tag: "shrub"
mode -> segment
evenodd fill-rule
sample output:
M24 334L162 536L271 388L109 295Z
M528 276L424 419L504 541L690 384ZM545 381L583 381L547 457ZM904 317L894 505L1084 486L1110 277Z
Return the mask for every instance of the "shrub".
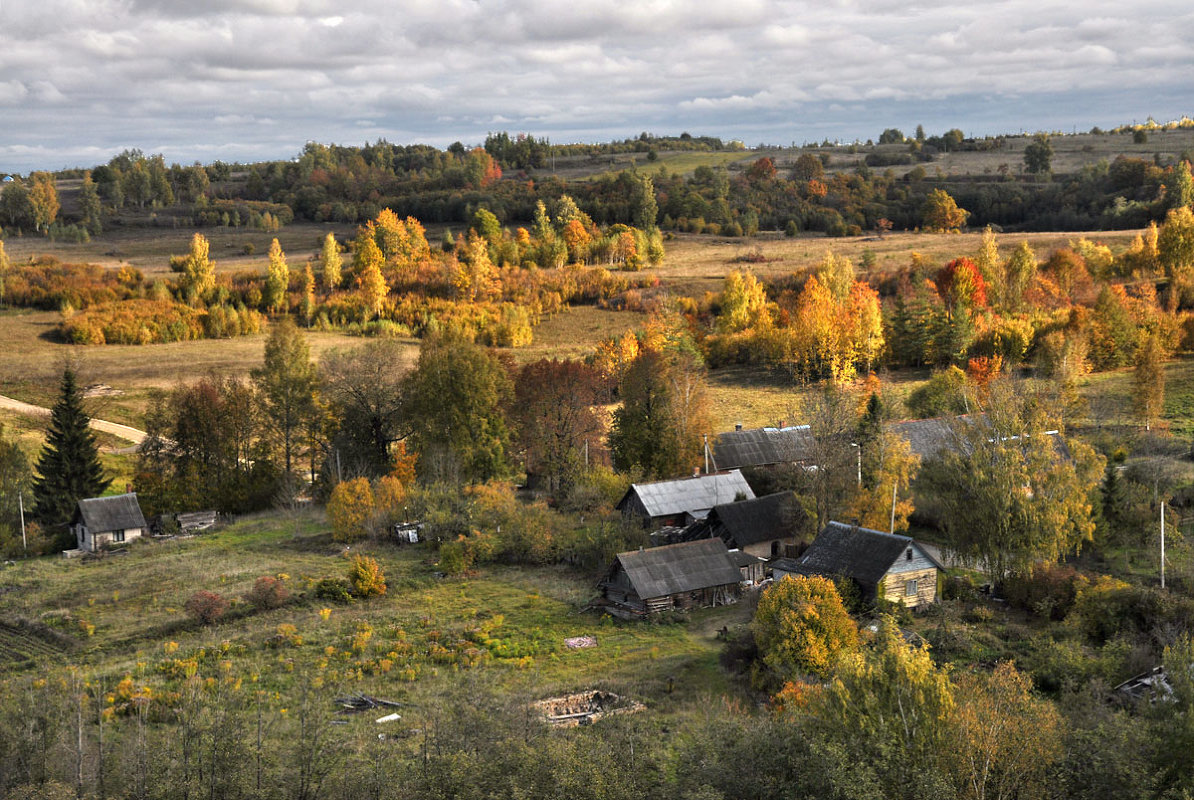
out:
M1074 605L1078 587L1078 574L1072 567L1045 563L1034 565L1030 574L1012 574L1000 586L1001 593L1010 604L1039 616L1059 621L1066 617Z
M358 555L354 558L350 567L348 578L354 594L363 598L385 594L387 589L384 572L376 560L372 558Z
M333 539L344 542L357 540L364 537L368 532L367 527L374 513L375 505L373 491L367 478L357 478L336 484L329 498L327 505L327 513L333 525Z
M201 623L205 625L212 624L221 618L229 608L229 601L219 593L202 590L193 593L184 606L186 612Z
M289 598L289 591L283 582L271 576L262 576L257 578L252 589L245 594L245 600L259 610L267 610L281 607Z
M347 603L352 601L351 587L348 581L342 578L326 577L317 582L314 589L314 593L316 598L339 603Z

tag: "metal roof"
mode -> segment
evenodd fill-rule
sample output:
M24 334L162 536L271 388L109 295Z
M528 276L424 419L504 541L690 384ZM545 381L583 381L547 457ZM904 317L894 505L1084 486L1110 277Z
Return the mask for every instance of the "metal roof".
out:
M755 495L739 470L732 470L728 472L711 474L671 480L632 484L626 495L619 504L620 509L632 493L637 496L651 518L687 513L697 519L714 506L733 501L741 495L747 499L754 499Z
M724 585L738 583L742 577L740 571L721 539L704 539L642 550L622 553L616 557L638 596L644 600Z
M781 428L768 427L733 431L720 434L714 439L713 458L719 469L728 469L803 461L810 457L815 441L808 424Z
M76 519L81 518L88 529L93 533L148 527L134 492L120 495L79 500Z

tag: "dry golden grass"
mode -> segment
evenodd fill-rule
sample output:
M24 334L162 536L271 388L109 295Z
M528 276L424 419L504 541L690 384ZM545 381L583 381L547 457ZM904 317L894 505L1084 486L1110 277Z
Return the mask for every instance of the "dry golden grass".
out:
M867 236L834 238L812 235L791 238L771 233L744 238L681 234L666 242L667 255L662 265L653 270L673 292L700 297L705 291L720 291L725 276L736 270L752 272L761 277L788 275L818 265L829 251L850 258L861 273L864 253L869 250L875 255L875 270L885 271L898 269L911 263L912 253L919 253L931 263L941 264L960 256L973 257L979 249L982 231L956 234L892 233L883 237ZM1084 237L1109 246L1116 252L1125 248L1139 231L1072 233L1030 233L996 234L1001 253L1005 257L1022 241L1028 241L1042 261L1052 251ZM733 260L757 250L767 261L758 263L737 262Z
M0 394L43 406L52 405L65 361L76 360L82 384L105 383L123 394L89 400L92 416L139 427L149 388L164 388L210 374L221 376L243 376L262 363L266 335L139 346L81 346L61 344L49 338L61 318L58 313L24 310L0 311ZM332 348L351 348L365 343L363 339L336 333L310 331L305 334L314 358ZM417 354L417 342L407 339L412 364Z
M92 263L112 267L129 264L150 275L169 274L169 256L186 254L196 229L209 239L211 259L216 260L217 271L266 270L268 248L273 238L278 238L292 269L317 256L324 237L331 231L341 238L355 236L355 225L295 223L273 233L249 228L225 228L117 227L86 243L54 242L40 236L25 236L5 239L5 249L15 264L38 255L51 255L67 263ZM254 255L244 255L245 244L253 244Z

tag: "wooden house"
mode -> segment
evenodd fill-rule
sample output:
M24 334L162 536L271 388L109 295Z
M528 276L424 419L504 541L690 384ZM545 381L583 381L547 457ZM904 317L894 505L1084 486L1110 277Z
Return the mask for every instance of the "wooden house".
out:
M742 581L757 585L765 579L767 571L767 559L737 549L733 549L728 552L729 557L739 569Z
M140 508L135 493L79 500L71 526L76 538L78 549L87 552L96 552L111 546L123 544L148 534L148 526Z
M781 492L754 499L714 506L703 521L693 524L690 539L713 537L722 539L728 547L767 559L793 554L799 543L801 529L813 524L792 492Z
M720 539L705 539L619 554L598 586L601 594L600 604L613 614L627 618L636 618L668 610L723 605L736 602L739 596L742 572Z
M683 526L705 517L713 506L742 499L754 499L755 495L739 470L728 471L676 479L632 484L616 507L626 517L640 519L644 527Z
M937 602L938 573L945 568L934 556L910 537L892 534L831 521L822 531L801 557L772 563L772 574L777 579L789 574L849 577L858 584L864 598L883 599L916 608Z

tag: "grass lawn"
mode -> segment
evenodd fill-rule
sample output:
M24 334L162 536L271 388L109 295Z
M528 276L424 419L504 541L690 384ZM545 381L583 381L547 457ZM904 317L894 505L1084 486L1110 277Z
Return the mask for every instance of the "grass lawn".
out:
M290 688L289 670L316 670L346 690L428 702L475 672L509 689L549 694L601 686L651 703L737 692L718 665L717 629L747 620L747 605L703 610L670 622L625 622L581 610L595 595L593 578L562 567L490 567L466 578L437 578L433 552L422 545L404 548L363 543L348 548L330 541L321 512L250 516L219 532L191 539L137 543L124 555L88 562L51 557L21 561L0 571L0 677L67 661L84 664L115 681L127 674L153 685L169 685L177 661L197 660L201 672L227 661L219 669L238 675L266 671L283 694ZM313 586L320 578L346 575L349 552L373 555L385 568L390 591L383 597L343 605L313 598ZM241 598L260 575L282 576L295 597L281 609L259 612ZM205 628L190 620L182 608L191 594L200 589L218 592L234 602L222 622ZM598 647L572 650L563 645L565 637L596 635ZM279 626L292 625L303 643L278 645ZM53 632L24 643L20 625L44 626ZM673 697L665 691L669 676L679 689Z

